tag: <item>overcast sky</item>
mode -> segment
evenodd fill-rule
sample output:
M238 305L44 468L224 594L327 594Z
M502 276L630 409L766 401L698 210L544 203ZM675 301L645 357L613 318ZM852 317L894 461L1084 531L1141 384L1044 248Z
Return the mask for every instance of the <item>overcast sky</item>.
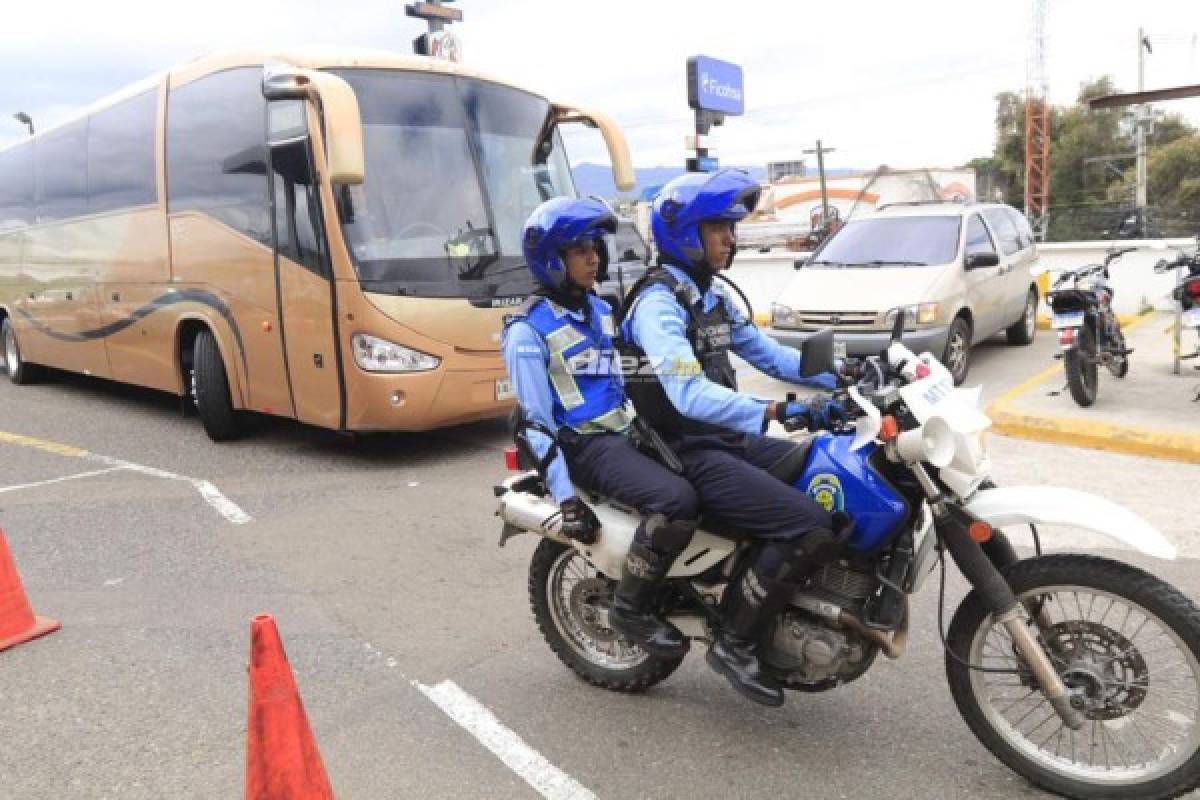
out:
M743 65L747 113L714 130L713 140L723 163L750 165L797 157L819 137L837 150L826 158L829 166L954 166L992 151L994 93L1025 88L1030 4L1024 0L973 2L845 0L831 3L722 0L460 0L466 20L454 27L462 39L466 62L548 96L606 110L626 129L636 166L678 165L692 116L686 105L685 60L700 53ZM178 62L219 49L307 44L382 47L406 52L424 24L403 14L403 0L208 0L188 3L142 0L7 2L0 25L0 147L23 135L11 114L23 109L45 128L107 93ZM1071 102L1081 82L1110 73L1123 91L1137 88L1136 31L1144 25L1155 49L1146 59L1146 88L1200 83L1200 3L1195 0L1049 0L1047 71L1053 103ZM573 161L600 160L599 136L591 134L567 139ZM1200 126L1200 99L1162 104Z

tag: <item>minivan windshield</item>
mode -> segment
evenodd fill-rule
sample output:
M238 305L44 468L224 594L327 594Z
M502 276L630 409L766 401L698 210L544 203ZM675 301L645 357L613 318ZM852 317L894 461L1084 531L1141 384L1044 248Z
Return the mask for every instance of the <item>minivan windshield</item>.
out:
M362 186L339 187L337 205L346 242L362 285L369 291L418 296L488 298L526 294L533 288L521 254L521 231L525 220L538 204L554 196L576 196L568 162L547 101L535 95L477 79L407 71L375 69L331 69L351 85L358 99L363 126L366 177Z
M836 232L807 264L817 268L917 266L938 265L953 262L957 253L961 220L959 216L905 216L899 217L863 219L849 222Z

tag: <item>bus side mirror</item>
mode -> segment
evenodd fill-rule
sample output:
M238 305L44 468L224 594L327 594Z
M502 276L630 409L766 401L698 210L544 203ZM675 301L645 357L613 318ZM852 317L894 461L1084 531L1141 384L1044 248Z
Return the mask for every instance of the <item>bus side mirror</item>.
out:
M629 191L634 188L636 181L627 142L623 133L612 118L602 113L554 103L553 107L556 123L581 123L599 130L605 142L609 154L615 186L621 191Z
M328 173L332 184L353 185L363 183L365 164L362 123L357 99L351 86L340 77L324 72L277 65L264 67L262 87L264 97L269 101L293 98L302 98L318 104L321 111L324 128L325 151Z

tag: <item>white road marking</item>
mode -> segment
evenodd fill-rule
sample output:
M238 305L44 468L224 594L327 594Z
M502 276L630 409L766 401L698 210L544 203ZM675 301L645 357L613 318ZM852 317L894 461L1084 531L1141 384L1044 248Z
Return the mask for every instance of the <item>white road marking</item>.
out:
M493 713L451 681L445 680L431 688L414 681L414 685L452 719L467 731L547 800L595 800L594 793L557 768L529 746L514 732L498 720Z
M211 482L186 476L120 459L90 453L86 458L114 465L117 469L125 469L154 477L179 481L191 484L205 501L232 524L241 525L250 522L254 519L227 497Z
M112 467L106 469L80 473L36 482L24 484L0 487L0 493L15 491L49 485L77 479L85 478L118 471L125 467Z
M0 430L0 442L41 450L58 455L72 457L108 465L107 469L72 475L50 480L0 488L0 493L37 487L124 469L160 478L185 482L191 484L207 503L234 525L249 523L253 518L226 497L210 482L131 462L94 453L73 446Z

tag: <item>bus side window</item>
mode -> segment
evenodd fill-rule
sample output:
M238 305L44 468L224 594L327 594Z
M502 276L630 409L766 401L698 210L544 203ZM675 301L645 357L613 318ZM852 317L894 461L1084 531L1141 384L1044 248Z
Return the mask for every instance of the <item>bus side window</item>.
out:
M25 142L0 153L0 233L21 228L33 222L34 216L33 179L33 162L34 148L32 142Z
M271 243L270 201L266 176L266 144L264 132L265 104L261 87L262 67L232 69L212 74L172 90L168 100L167 133L167 188L169 212L195 211L207 214L236 231L267 246Z
M86 119L67 124L35 141L36 221L40 223L69 219L87 213L87 180Z

